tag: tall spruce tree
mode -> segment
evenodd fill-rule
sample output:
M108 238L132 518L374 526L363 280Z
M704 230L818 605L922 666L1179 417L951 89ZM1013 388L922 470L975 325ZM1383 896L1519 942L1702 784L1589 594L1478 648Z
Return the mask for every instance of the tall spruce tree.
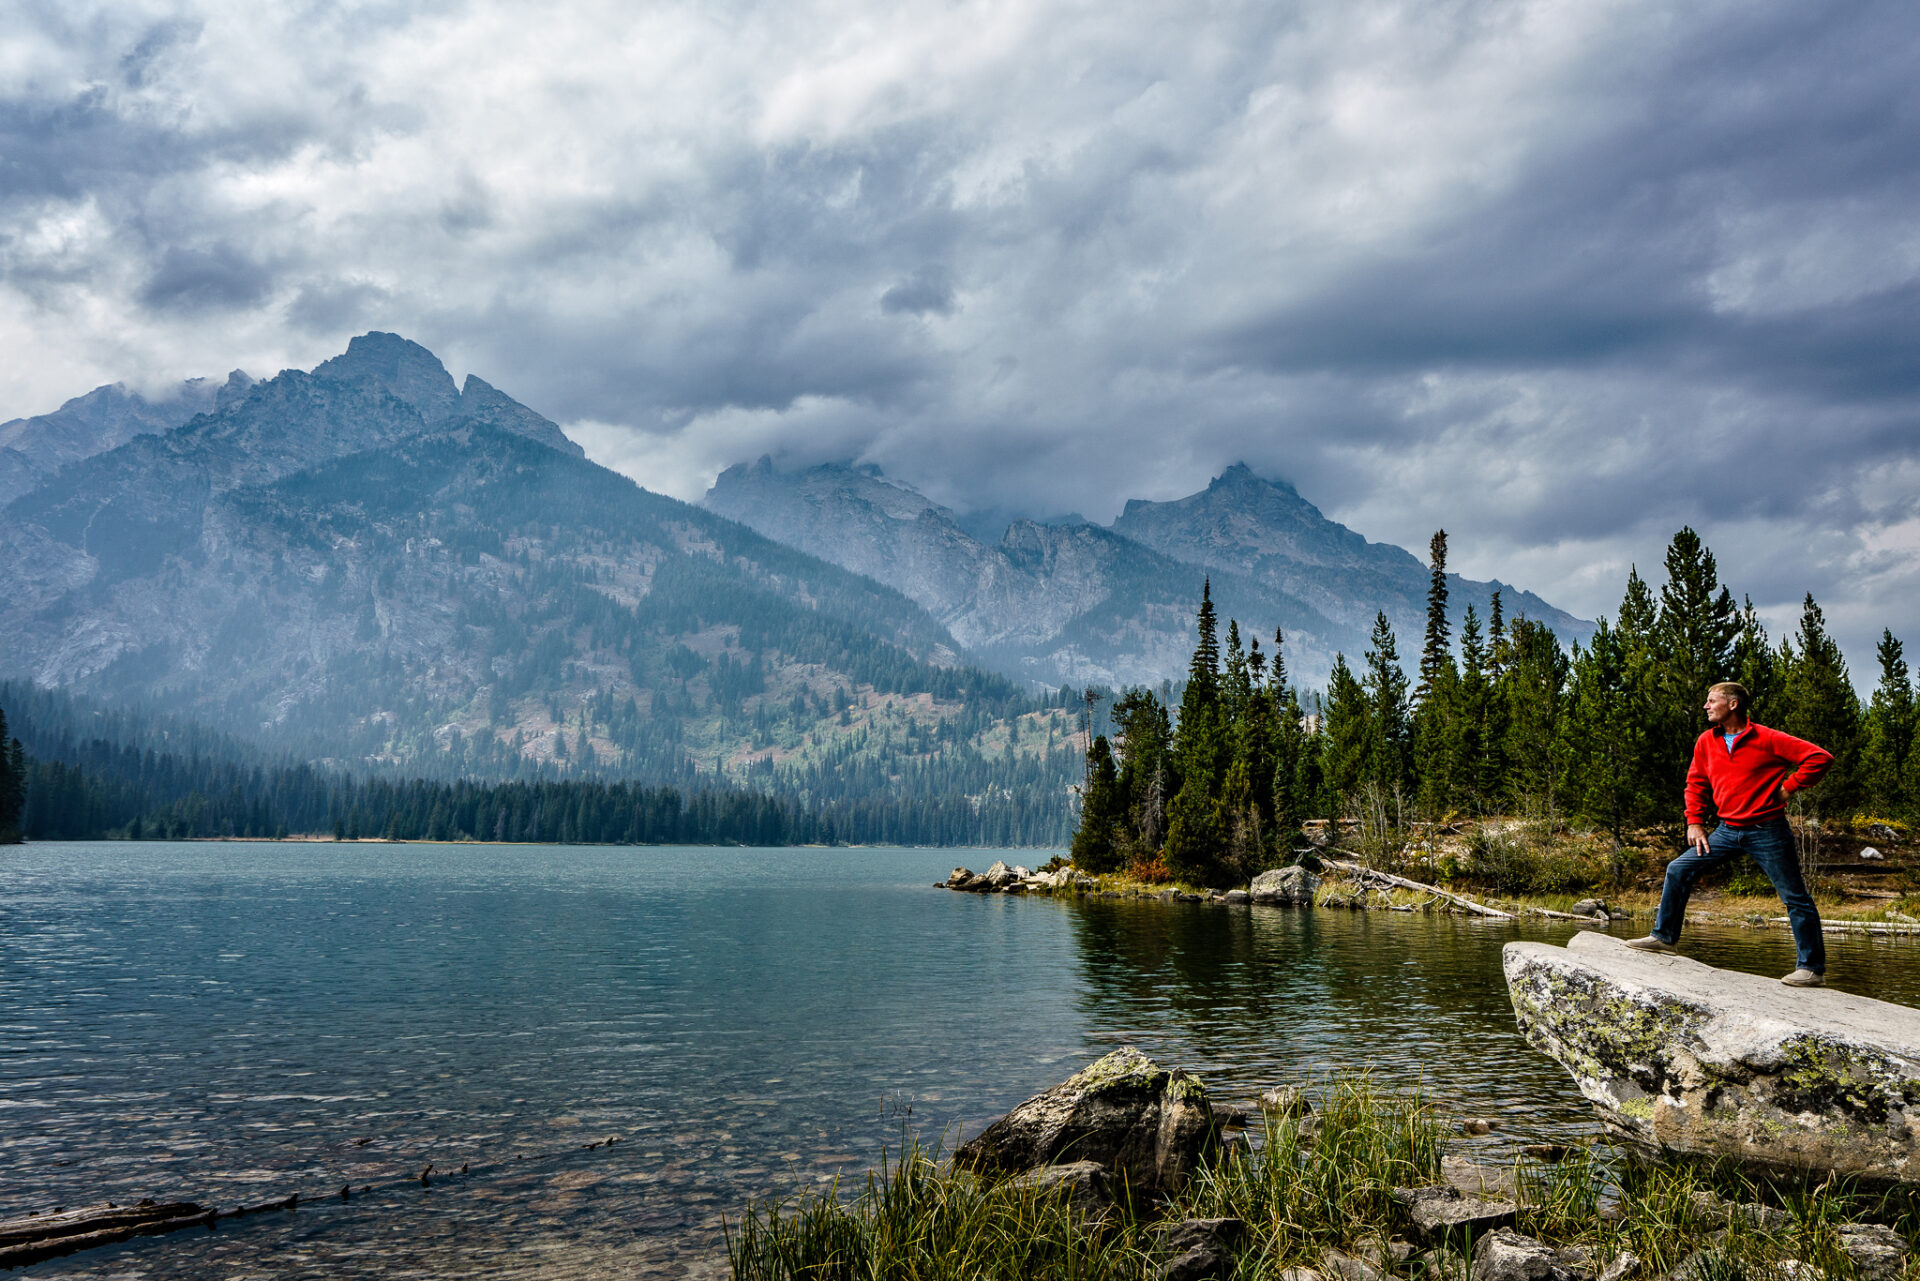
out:
M1432 537L1430 544L1430 575L1426 606L1426 619L1418 682L1414 694L1415 703L1425 703L1443 667L1451 667L1453 662L1450 644L1450 626L1447 613L1448 591L1446 579L1447 536L1444 530L1438 530Z
M1309 775L1308 755L1310 744L1302 723L1303 717L1296 692L1287 681L1283 630L1276 628L1273 640L1274 647L1265 692L1272 706L1273 819L1277 837L1285 837L1296 829L1311 806L1315 782Z
M1915 726L1915 698L1902 643L1885 629L1876 651L1881 675L1867 711L1860 772L1865 804L1874 815L1903 817L1911 813L1913 799L1908 786L1908 771Z
M1522 616L1515 619L1509 635L1509 661L1500 681L1499 697L1506 709L1506 753L1509 795L1530 812L1552 814L1558 809L1558 784L1560 773L1561 719L1569 661L1550 627Z
M1732 678L1748 688L1751 704L1746 710L1749 718L1767 724L1773 724L1775 696L1779 681L1776 655L1751 600L1746 597L1740 618L1740 631L1733 644Z
M1425 631L1413 717L1413 770L1420 810L1436 818L1454 807L1452 752L1459 740L1459 674L1452 655L1447 607L1446 561L1447 545L1445 530L1439 530L1430 541L1430 574Z
M1345 813L1348 799L1356 793L1364 779L1369 755L1371 715L1366 692L1354 676L1342 653L1336 653L1328 684L1318 745L1320 785L1316 807L1323 817L1336 818Z
M1831 752L1835 760L1826 778L1806 802L1817 813L1836 815L1849 813L1859 800L1860 708L1843 655L1825 628L1824 614L1809 592L1804 601L1801 623L1792 643L1783 642L1783 677L1778 699L1783 706L1779 729L1820 746Z
M1508 790L1508 703L1503 694L1505 673L1510 654L1501 592L1495 591L1491 597L1486 664L1487 694L1483 724L1478 790L1488 805L1498 805L1504 801Z
M1072 839L1070 855L1077 868L1088 873L1114 872L1122 865L1121 846L1116 840L1116 829L1123 815L1116 767L1107 738L1102 734L1093 740L1089 753L1091 764L1086 792L1082 802L1080 821Z
M1222 696L1217 618L1210 596L1210 580L1203 584L1203 599L1196 619L1197 639L1173 740L1178 788L1169 805L1165 858L1168 867L1180 878L1205 885L1219 876L1223 840L1218 820L1218 804L1229 756L1228 730Z
M1366 656L1367 670L1363 682L1368 715L1366 760L1363 769L1364 781L1374 783L1389 795L1405 793L1410 762L1411 733L1407 680L1398 660L1396 638L1383 612L1378 612Z
M1137 687L1128 690L1113 706L1110 715L1117 732L1121 764L1118 781L1123 813L1122 840L1130 857L1150 858L1158 853L1166 838L1167 806L1172 794L1171 752L1172 732L1167 707L1148 689Z
M1690 527L1683 527L1672 539L1665 557L1667 580L1661 589L1659 612L1653 629L1652 644L1657 663L1656 704L1650 714L1658 721L1659 734L1650 745L1661 756L1656 768L1679 789L1691 758L1694 742L1707 726L1702 702L1712 684L1733 678L1734 643L1741 631L1741 619L1730 592L1718 582L1716 559Z
M1604 826L1612 837L1616 858L1623 844L1627 827L1649 813L1653 799L1646 794L1640 764L1646 727L1638 709L1626 645L1620 633L1601 618L1587 647L1577 650L1571 666L1566 713L1562 723L1562 791L1571 810Z
M1461 673L1452 725L1452 741L1445 757L1450 771L1447 792L1450 804L1474 814L1485 811L1497 785L1498 766L1488 760L1487 743L1490 694L1486 653L1476 610L1470 603L1464 614L1461 637Z

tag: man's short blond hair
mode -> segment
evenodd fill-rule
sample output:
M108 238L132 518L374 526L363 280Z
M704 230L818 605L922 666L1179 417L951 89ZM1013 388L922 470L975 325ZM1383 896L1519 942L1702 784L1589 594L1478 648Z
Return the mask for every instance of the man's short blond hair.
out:
M1738 710L1744 715L1748 713L1751 697L1747 688L1741 683L1734 681L1723 681L1710 686L1709 693L1724 692L1736 701Z

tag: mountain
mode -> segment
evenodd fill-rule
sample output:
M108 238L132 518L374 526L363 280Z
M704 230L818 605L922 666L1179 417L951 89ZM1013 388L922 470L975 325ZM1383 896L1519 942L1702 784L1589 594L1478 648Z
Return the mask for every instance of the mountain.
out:
M1203 571L1091 523L1012 521L996 545L967 534L953 512L882 476L876 468L829 464L785 474L764 459L723 471L702 502L708 509L747 524L768 537L886 583L927 608L973 656L995 668L1044 684L1151 684L1184 674L1193 648L1194 617ZM1288 662L1311 681L1323 680L1335 650L1351 633L1298 598L1237 572L1213 575L1214 599L1223 615L1241 620L1266 642L1275 626L1285 627Z
M1427 564L1399 546L1374 542L1326 517L1286 482L1262 479L1244 464L1235 464L1198 493L1170 502L1129 501L1112 527L1115 532L1183 562L1242 574L1304 600L1347 627L1367 631L1382 610L1404 641L1423 635L1430 574ZM1566 640L1585 639L1592 626L1536 596L1500 582L1475 582L1449 573L1449 605L1456 629L1469 602L1485 622L1493 592L1499 590L1507 618L1523 615L1549 625Z
M56 412L0 423L0 508L49 479L64 466L124 444L136 436L169 430L242 396L254 380L235 369L223 386L201 378L185 382L153 400L116 382L65 402Z
M1428 569L1404 549L1372 542L1326 517L1283 482L1266 481L1237 464L1200 493L1171 503L1131 501L1115 524L1011 522L997 545L968 534L961 517L869 467L829 464L784 473L764 458L723 471L702 503L775 539L886 583L920 603L977 657L998 669L1048 683L1152 684L1184 675L1191 653L1201 579L1210 578L1218 611L1264 642L1276 626L1284 630L1288 670L1304 686L1323 686L1337 650L1356 660L1365 650L1376 612L1384 610L1400 635L1402 660L1410 661L1424 627ZM1471 602L1485 619L1492 591L1501 590L1506 611L1546 621L1567 639L1584 638L1589 625L1527 592L1449 575L1451 612L1457 624Z
M895 591L762 537L734 522L651 492L589 461L555 424L473 376L460 389L430 351L393 334L371 333L310 372L287 370L210 412L79 461L0 511L0 673L114 702L138 702L340 765L384 764L417 772L514 776L529 770L679 780L716 770L825 799L857 787L996 788L1056 795L1072 765L1063 751L1071 714L1027 697L1008 681L958 664L959 644L924 610Z

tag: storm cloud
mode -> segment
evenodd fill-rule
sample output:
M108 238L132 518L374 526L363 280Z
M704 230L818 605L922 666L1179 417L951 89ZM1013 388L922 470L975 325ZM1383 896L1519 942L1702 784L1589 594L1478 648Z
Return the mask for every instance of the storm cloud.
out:
M1430 2L1253 4L835 3L532 6L448 2L416 5L15 4L0 44L0 418L44 411L97 383L312 366L370 327L400 331L560 421L596 456L651 487L692 499L723 466L768 452L791 464L860 458L959 508L1114 515L1127 497L1174 498L1242 459L1368 535L1418 549L1444 525L1460 572L1515 581L1588 616L1614 610L1630 563L1653 575L1670 534L1691 523L1779 630L1814 592L1859 668L1883 625L1920 644L1920 84L1920 15L1908 4Z

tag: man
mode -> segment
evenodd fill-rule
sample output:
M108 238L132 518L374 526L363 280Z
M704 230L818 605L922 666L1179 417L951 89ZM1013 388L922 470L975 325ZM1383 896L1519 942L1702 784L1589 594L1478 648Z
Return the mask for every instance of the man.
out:
M1785 815L1785 796L1817 783L1834 759L1825 749L1748 720L1749 691L1737 682L1722 682L1710 688L1704 707L1710 727L1696 740L1685 788L1688 850L1667 865L1662 896L1653 932L1626 945L1645 951L1672 952L1682 930L1687 900L1702 873L1745 852L1763 869L1787 909L1797 952L1797 968L1780 981L1791 986L1821 987L1826 964L1819 914L1800 874L1794 840ZM1710 803L1720 822L1709 836L1706 828Z

